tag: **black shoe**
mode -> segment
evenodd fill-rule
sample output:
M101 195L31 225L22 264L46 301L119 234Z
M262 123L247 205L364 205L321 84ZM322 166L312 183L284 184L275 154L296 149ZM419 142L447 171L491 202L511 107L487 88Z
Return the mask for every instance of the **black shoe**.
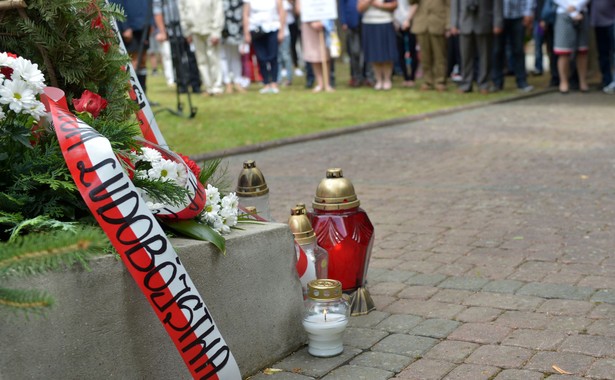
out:
M199 87L193 87L193 91L191 91L195 94L201 94L202 92L201 88Z

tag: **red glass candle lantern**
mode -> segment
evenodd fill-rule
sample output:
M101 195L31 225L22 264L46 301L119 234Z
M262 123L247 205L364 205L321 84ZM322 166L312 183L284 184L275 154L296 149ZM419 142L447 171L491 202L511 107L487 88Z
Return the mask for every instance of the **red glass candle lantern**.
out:
M356 195L353 184L343 176L342 170L338 168L327 169L326 177L319 183L312 205L314 210L310 215L312 226L316 234L318 244L329 252L329 259L328 278L340 281L344 292L350 293L352 315L366 314L375 308L372 300L366 288L366 278L374 237L374 228L365 211L359 207L360 203Z

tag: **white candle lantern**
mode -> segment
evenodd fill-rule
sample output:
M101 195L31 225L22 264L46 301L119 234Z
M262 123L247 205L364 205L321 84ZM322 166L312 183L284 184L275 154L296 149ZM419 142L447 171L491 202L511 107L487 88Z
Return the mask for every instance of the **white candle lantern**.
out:
M239 175L236 190L239 204L242 208L253 207L257 210L255 215L257 220L273 221L270 214L269 203L269 189L264 176L253 160L248 160L243 162L243 168Z
M305 304L305 314L303 320L303 325L308 335L308 352L312 355L318 357L328 357L335 356L343 352L343 334L349 319L350 310L348 302L342 296L342 287L340 281L328 279L319 279L311 281L308 285L308 292Z

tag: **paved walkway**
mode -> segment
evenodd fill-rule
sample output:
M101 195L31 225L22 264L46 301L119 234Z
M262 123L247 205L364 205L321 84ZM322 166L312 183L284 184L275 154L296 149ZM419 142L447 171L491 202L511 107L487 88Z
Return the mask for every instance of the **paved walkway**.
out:
M243 160L253 158L264 173L270 188L271 211L276 221L287 222L290 208L301 201L310 204L317 185L329 167L341 167L353 184L365 210L376 227L376 240L367 280L378 309L365 316L353 317L345 335L345 352L340 356L327 359L312 358L304 348L270 367L285 371L274 375L256 374L252 380L360 379L535 380L615 379L615 98L597 92L586 94L572 93L566 96L552 93L426 119L415 122L302 143L229 158L229 169L239 171Z

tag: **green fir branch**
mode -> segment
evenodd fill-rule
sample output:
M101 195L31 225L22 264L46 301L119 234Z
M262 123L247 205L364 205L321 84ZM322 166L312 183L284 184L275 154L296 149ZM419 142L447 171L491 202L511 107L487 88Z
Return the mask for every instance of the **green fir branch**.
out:
M83 227L72 231L54 231L50 233L33 233L23 236L19 236L10 243L0 243L0 278L10 275L25 275L39 273L64 267L68 267L78 263L87 269L87 259L100 254L109 243L101 229L96 227Z
M0 287L0 311L20 312L26 314L41 314L52 306L54 302L53 298L46 293L36 290L9 289ZM0 316L4 316L7 314L0 312Z
M188 189L178 186L172 182L168 181L164 181L159 179L155 180L135 177L132 181L135 186L147 193L149 197L160 203L168 204L174 206L179 206L183 204L186 199L190 194Z

